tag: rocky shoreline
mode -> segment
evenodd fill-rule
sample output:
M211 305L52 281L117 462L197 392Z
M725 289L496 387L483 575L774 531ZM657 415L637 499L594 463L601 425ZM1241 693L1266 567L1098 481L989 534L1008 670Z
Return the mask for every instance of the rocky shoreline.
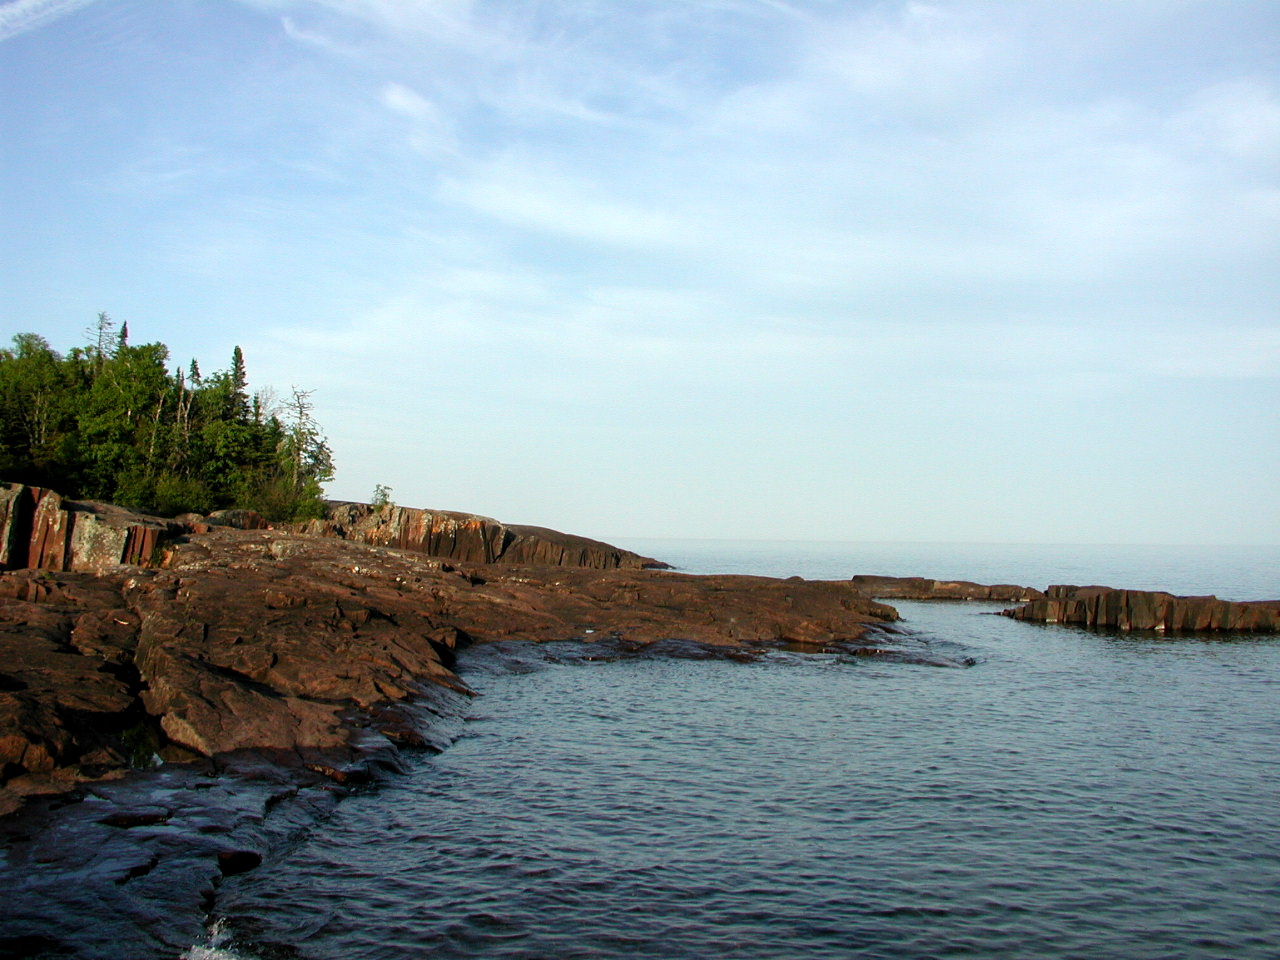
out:
M1125 631L1150 631L1156 633L1280 633L1280 601L1226 601L1213 596L1180 596L1161 591L1132 590L1101 586L1050 585L1043 590L1018 585L986 585L965 581L940 581L923 578L856 575L850 580L866 594L880 599L1003 602L1018 602L1020 606L1003 610L1001 614L1023 621Z
M866 575L855 575L850 579L853 584L868 595L883 599L922 600L946 600L1025 603L1044 596L1043 592L1031 587L1005 584L997 585L987 585L966 581L942 581L918 577L897 577Z
M844 581L689 575L598 541L456 513L335 503L326 520L280 530L245 512L166 520L16 485L0 489L0 602L0 839L4 856L0 956L173 956L193 942L220 877L245 870L350 789L403 769L412 751L443 749L458 732L472 693L455 670L457 650L471 643L578 641L587 659L628 655L754 657L769 649L789 648L957 666L899 640L896 610L872 598L1023 603L1003 613L1023 619L1134 629L1280 630L1280 603L1243 604L1103 588L1029 587L863 575Z
M1280 632L1280 601L1259 601L1241 602L1221 600L1214 596L1177 596L1166 592L1129 590L1100 586L1055 585L1047 588L1044 595L1016 608L1004 611L1005 615L1024 621L1063 624L1105 629L1149 631L1167 633L1189 632L1270 633Z
M139 515L110 505L67 501L50 491L12 485L0 488L0 567L0 638L0 816L19 810L27 797L50 796L161 761L202 764L213 771L261 762L342 784L368 778L373 767L396 768L401 746L439 748L432 724L442 712L436 701L469 693L452 668L460 645L499 640L587 640L603 647L682 643L740 656L760 647L792 645L895 657L886 629L898 613L875 598L1021 603L1002 612L1017 619L1119 629L1280 631L1280 602L1241 603L1098 587L1034 587L864 575L841 581L687 575L662 569L666 564L597 541L460 513L334 503L326 520L278 530L245 511L170 520Z
M527 641L580 639L635 646L674 641L737 653L768 645L842 646L869 654L892 653L864 635L897 619L892 608L874 601L850 583L725 576L699 577L665 571L659 562L590 540L458 514L336 505L328 523L276 530L247 515L165 521L103 505L71 503L47 491L11 487L0 535L11 570L0 573L0 814L14 812L26 797L51 795L163 759L231 769L269 754L273 764L342 783L369 777L371 766L396 767L400 746L440 747L432 728L439 698L468 693L452 666L460 644L518 638Z
M47 491L11 487L0 505L0 541L6 549L0 584L0 833L2 842L0 956L176 956L198 939L220 877L250 869L347 791L403 768L412 751L442 749L456 734L472 694L454 670L456 652L464 643L579 640L594 658L652 649L670 655L750 657L764 649L788 645L898 658L887 629L897 615L848 584L735 576L701 577L669 572L659 563L594 541L462 515L423 511L380 513L337 505L326 529L272 529L251 514L170 520L142 517L107 505L71 503Z

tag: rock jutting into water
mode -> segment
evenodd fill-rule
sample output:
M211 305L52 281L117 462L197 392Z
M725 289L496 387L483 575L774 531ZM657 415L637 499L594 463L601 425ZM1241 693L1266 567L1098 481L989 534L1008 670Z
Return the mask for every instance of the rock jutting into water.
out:
M883 599L932 600L1018 601L1022 606L1001 611L1006 616L1030 622L1058 623L1125 630L1151 630L1159 632L1280 632L1280 601L1227 602L1212 596L1177 596L1164 592L1115 589L1110 587L1057 585L1048 587L1044 592L1032 587L1012 585L987 585L964 581L941 581L924 578L856 575L850 581L867 595Z
M163 521L104 504L76 503L35 487L0 487L0 566L19 568L0 573L0 815L6 885L0 891L0 956L173 956L193 940L220 878L255 869L262 858L360 780L403 768L403 748L441 749L455 736L472 694L454 671L454 652L465 643L556 640L556 656L722 656L736 660L786 646L935 664L940 658L887 628L897 613L871 596L986 600L1034 595L1031 589L907 578L861 577L840 581L690 575L648 568L656 562L595 541L466 515L336 504L326 522L281 530L245 510Z
M1048 587L1044 597L1002 612L1007 616L1026 621L1067 624L1124 630L1150 630L1160 632L1280 632L1280 601L1235 602L1221 600L1214 596L1178 596L1163 592L1118 589L1101 586L1056 585Z
M872 601L848 584L735 576L702 577L654 570L603 570L575 567L461 564L408 551L282 531L212 527L168 548L163 569L123 568L104 574L23 570L0 573L0 811L15 809L25 795L53 792L127 768L139 752L171 759L226 758L246 750L271 753L274 763L311 769L340 780L366 774L370 763L396 764L394 743L431 744L433 690L466 690L452 670L453 653L461 643L508 639L536 640L605 639L644 644L676 638L716 646L853 643L869 628L896 619L893 609Z
M1008 602L1012 601L1023 602L1043 597L1043 593L1035 588L1015 585L987 585L966 581L942 581L918 577L898 577L867 575L855 575L850 581L867 595L887 599L926 600L970 600Z
M147 557L161 567L121 566L112 552L99 555L101 574L65 569L67 553L56 555L57 568L0 572L0 815L7 870L0 920L0 955L173 956L194 939L220 877L252 869L264 854L352 784L403 765L402 747L443 748L457 732L471 693L453 669L455 649L467 642L575 640L590 660L659 649L666 655L716 654L732 658L787 644L901 658L878 629L897 615L845 583L734 576L693 576L660 570L470 563L344 539L262 528L252 516L230 515L200 522ZM23 529L13 524L11 543L24 544Z

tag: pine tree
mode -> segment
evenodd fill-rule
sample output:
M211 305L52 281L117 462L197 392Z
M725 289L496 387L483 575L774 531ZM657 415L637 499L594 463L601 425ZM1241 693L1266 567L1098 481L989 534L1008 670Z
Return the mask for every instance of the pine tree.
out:
M247 421L249 417L249 402L247 392L247 377L244 359L241 348L237 344L233 351L231 367L228 376L229 400L229 413L232 419L239 421Z
M0 349L0 479L50 487L72 498L112 500L122 505L169 514L239 506L257 509L272 520L287 521L323 514L322 484L333 478L332 454L312 411L311 392L295 389L283 422L268 391L249 399L243 352L236 346L230 370L203 378L193 358L187 374L167 371L168 348L161 343L129 345L127 324L116 335L114 322L103 312L88 333L90 342L62 357L35 333L15 336L12 349Z

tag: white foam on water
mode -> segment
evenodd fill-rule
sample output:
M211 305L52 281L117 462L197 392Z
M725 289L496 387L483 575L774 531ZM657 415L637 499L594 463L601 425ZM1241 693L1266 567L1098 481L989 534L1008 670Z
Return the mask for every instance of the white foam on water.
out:
M224 920L218 919L210 928L206 943L202 944L194 944L182 954L180 960L257 960L252 955L235 951L228 946L232 935L225 929Z

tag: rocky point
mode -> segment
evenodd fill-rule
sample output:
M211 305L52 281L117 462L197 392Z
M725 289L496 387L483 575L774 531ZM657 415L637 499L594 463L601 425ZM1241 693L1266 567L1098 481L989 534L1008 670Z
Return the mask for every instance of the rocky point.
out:
M723 649L795 644L883 651L885 640L864 641L864 633L897 617L849 583L728 576L695 576L645 568L641 558L611 567L462 562L336 536L189 523L187 534L170 530L149 556L159 567L109 564L95 554L92 573L74 569L19 569L0 575L0 811L13 811L28 796L45 795L159 759L225 766L269 761L341 781L368 775L370 765L396 766L400 745L440 746L432 725L446 701L467 689L452 667L460 644L511 639L538 641L577 639L636 645L677 640ZM85 563L84 554L57 554L56 568ZM152 521L123 514L116 518L127 528Z

